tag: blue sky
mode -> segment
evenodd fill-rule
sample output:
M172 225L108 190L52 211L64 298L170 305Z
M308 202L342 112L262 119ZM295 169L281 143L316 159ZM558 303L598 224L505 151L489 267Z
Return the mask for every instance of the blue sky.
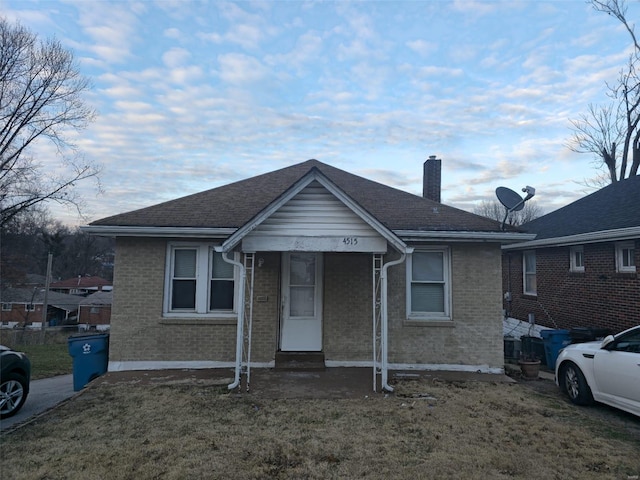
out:
M197 192L314 158L356 174L420 195L422 190L422 163L432 154L443 160L442 202L470 211L481 200L493 200L495 187L506 186L518 191L527 184L536 187L536 201L547 213L587 193L581 182L596 175L590 155L572 153L567 146L571 133L569 121L586 112L589 104L607 102L605 81L614 81L630 50L629 35L615 19L595 11L585 1L400 1L326 2L270 1L241 2L164 0L154 1L54 1L0 0L0 13L11 20L17 20L42 37L54 36L75 54L81 71L94 85L85 98L98 112L97 120L73 139L87 158L102 164L103 193L98 196L92 182L77 185L86 200L85 219L51 204L52 214L71 226ZM63 168L51 148L43 144L36 147L47 170ZM628 19L637 19L640 5L629 4Z

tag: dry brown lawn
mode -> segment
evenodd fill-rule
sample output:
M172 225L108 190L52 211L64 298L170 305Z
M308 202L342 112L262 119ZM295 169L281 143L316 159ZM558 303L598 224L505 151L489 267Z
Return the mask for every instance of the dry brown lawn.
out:
M201 478L224 479L346 479L357 478L380 479L611 479L634 480L640 475L640 438L636 433L640 420L623 414L617 424L553 396L540 394L521 384L467 382L447 383L422 381L399 382L396 394L337 400L267 399L248 394L229 394L224 387L195 385L101 385L87 389L83 394L30 424L2 436L1 478L9 479L184 479ZM639 422L630 429L624 428L624 422Z

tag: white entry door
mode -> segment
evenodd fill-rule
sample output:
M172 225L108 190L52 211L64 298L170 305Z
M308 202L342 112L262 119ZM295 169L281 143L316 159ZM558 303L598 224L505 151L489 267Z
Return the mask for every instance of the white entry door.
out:
M322 254L301 252L302 253L284 253L283 260L282 290L283 294L282 302L281 351L322 351Z

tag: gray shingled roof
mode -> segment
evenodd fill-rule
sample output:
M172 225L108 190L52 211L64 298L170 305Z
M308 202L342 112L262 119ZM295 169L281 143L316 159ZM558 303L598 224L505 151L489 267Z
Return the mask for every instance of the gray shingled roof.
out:
M2 303L44 304L44 288L29 289L22 288L5 288L0 293ZM49 291L47 297L48 304L64 310L71 311L77 310L79 304L83 297L65 294L57 292Z
M521 229L527 232L537 234L536 240L627 228L640 226L640 176L635 176L607 186L562 208L522 225Z
M315 160L309 160L302 163L202 192L134 211L113 216L92 222L91 226L240 228L282 195L294 184L313 169L318 170L379 221L392 230L453 231L501 232L499 222L429 200L355 175Z

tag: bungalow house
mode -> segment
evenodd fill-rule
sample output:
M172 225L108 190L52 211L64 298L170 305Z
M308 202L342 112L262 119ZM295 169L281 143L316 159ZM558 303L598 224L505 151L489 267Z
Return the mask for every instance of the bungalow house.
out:
M4 327L26 326L32 328L40 328L42 324L44 303L45 303L45 288L4 288L0 293L1 306L0 311L0 324ZM49 291L47 298L47 323L51 326L70 324L76 322L76 315L80 298L76 296Z
M77 275L79 276L50 283L50 290L57 292L74 295L85 296L100 291L110 291L112 288L112 282L101 277L88 275Z
M108 330L110 326L111 310L113 293L110 289L109 291L99 291L80 299L78 313L78 324L87 329L95 329L101 331Z
M168 202L102 219L82 228L89 233L116 237L116 252L109 360L109 370L224 367L236 370L231 389L239 385L244 374L248 383L251 367L271 368L296 358L316 358L326 367L372 367L374 389L389 389L388 370L421 369L503 372L501 244L534 237L514 231L503 232L499 223L440 203L440 161L432 156L424 165L424 197L418 197L313 160Z
M609 330L616 333L640 323L640 278L637 268L640 263L640 176L636 176L605 187L562 208L520 226L523 231L536 235L534 240L504 246L503 274L504 306L508 316L526 321L532 314L536 324L554 329L583 328Z

